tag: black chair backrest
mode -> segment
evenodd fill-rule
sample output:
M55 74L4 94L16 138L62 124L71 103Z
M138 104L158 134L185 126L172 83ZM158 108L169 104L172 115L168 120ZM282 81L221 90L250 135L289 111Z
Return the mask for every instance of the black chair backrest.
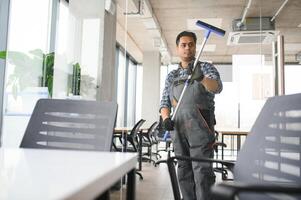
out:
M22 141L20 147L25 148L59 149L85 150L104 151L110 151L112 142L113 131L117 112L117 104L112 102L101 102L95 101L73 100L50 99L41 99L37 102L27 127Z
M159 121L158 123L157 121L153 123L148 129L146 135L148 135L148 140L151 144L153 139L154 140L155 140L155 136L153 134L159 123Z
M134 126L131 131L130 135L132 138L136 138L138 133L140 129L140 128L146 120L142 119L140 119Z
M301 94L293 94L295 95L279 96L268 99L260 113L238 156L234 171L234 177L236 181L240 181L245 183L254 184L262 183L269 184L275 184L288 185L292 184L301 185ZM248 200L249 199L301 199L301 197L291 195L289 197L278 194L274 195L268 194L257 195L244 193L240 195L240 199Z

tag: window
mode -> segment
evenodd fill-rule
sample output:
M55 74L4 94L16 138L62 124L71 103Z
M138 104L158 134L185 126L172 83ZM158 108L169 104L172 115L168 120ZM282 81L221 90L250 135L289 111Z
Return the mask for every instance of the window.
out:
M129 55L125 55L123 49L117 47L116 49L118 58L116 63L117 67L118 74L117 83L117 96L118 110L116 126L122 127L123 126L132 127L137 121L137 116L141 115L141 103L142 91L141 93L142 87L141 85L142 81L142 76L139 74L142 74L142 67L137 65Z
M267 98L273 95L272 67L269 63L263 63L264 56L258 55L235 55L233 58L233 66L230 64L215 64L215 65L219 72L223 83L223 91L215 96L215 111L217 124L216 127L217 130L233 129L240 128L248 130L250 129ZM167 74L178 67L177 65L170 65L168 66L161 66L160 94L162 97L162 92L164 87ZM299 72L295 71L296 75Z
M97 78L99 67L99 53L101 48L99 43L101 32L101 18L96 16L90 17L86 14L92 11L88 10L84 10L86 15L77 10L77 6L85 3L84 1L80 1L73 1L68 4L64 1L60 1L59 17L57 34L55 67L54 96L57 98L78 98L90 100L96 100ZM80 69L80 94L74 91L74 69L77 65Z
M137 82L136 81L137 65L132 62L134 61L129 60L128 70L127 77L127 126L130 127L134 125L136 121L135 122L136 99L136 84L140 82L135 83ZM140 83L141 85L141 82Z
M9 20L7 50L6 78L5 83L4 99L3 142L4 140L3 146L18 146L26 126L28 120L36 101L40 98L48 98L48 90L44 87L40 87L42 81L43 55L49 53L50 39L50 28L52 12L52 1L48 0L42 0L38 1L34 0L29 0L25 1L21 0L10 0ZM34 7L34 13L32 11ZM16 130L16 126L19 128Z
M166 77L170 71L171 72L173 70L177 69L178 67L178 65L176 64L170 64L172 65L165 66L161 66L160 73L160 99L161 99L164 87L165 87L165 81Z
M301 72L301 66L300 64L298 65L285 65L285 94L288 94L301 93L301 86L300 88L301 82L300 76Z

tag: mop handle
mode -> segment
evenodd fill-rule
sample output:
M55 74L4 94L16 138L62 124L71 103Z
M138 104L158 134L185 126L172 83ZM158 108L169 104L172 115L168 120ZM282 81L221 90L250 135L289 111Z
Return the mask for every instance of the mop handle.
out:
M184 95L185 92L188 86L195 69L200 57L204 47L211 33L212 32L217 34L221 36L224 36L225 32L224 30L218 28L208 24L199 20L195 24L205 29L206 31L206 33L203 41L201 45L200 51L199 51L197 56L194 62L192 72L188 77L186 81L185 82L184 87L182 91L176 107L173 113L171 120L174 120L180 104Z

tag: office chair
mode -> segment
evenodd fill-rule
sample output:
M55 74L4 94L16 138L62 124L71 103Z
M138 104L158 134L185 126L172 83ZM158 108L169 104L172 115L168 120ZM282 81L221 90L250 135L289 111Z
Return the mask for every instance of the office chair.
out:
M211 189L215 199L223 200L234 199L237 197L244 200L259 199L264 200L287 199L301 199L301 105L301 94L293 94L295 95L280 96L269 98L262 109L251 130L242 148L239 153L235 164L227 161L202 158L180 157L171 157L168 161L168 167L172 184L174 196L176 200L181 199L180 194L180 190L177 181L175 166L172 162L176 159L198 162L215 162L220 163L228 167L233 172L234 182L225 182L218 184Z
M172 145L172 141L170 137L166 138L164 138L165 132L162 125L163 120L161 116L160 115L159 122L159 123L155 131L154 130L153 138L153 142L156 146L156 151L154 154L161 160L157 160L154 164L155 167L162 163L166 163L167 159L161 159L162 157L160 154L161 151L163 151L167 152L167 158L169 158L173 149ZM159 149L159 144L161 143L165 143L165 148L161 149Z
M123 151L123 149L127 152L135 152L139 153L141 146L139 146L139 139L138 135L141 127L145 121L144 119L140 119L134 126L130 132L129 134L114 134L114 138L118 138L120 142L122 145L122 147L118 147L113 140L113 146L116 152L117 151ZM137 171L136 170L136 174L141 178L139 179L143 180L143 177L141 173ZM141 170L140 168L142 160L141 155L139 155L139 170ZM130 147L129 145L130 143Z
M22 148L58 149L83 150L106 151L110 151L112 142L113 130L117 112L117 104L112 102L104 102L76 100L48 99L40 99L37 103L30 119L20 146Z
M213 146L214 151L215 159L218 159L219 157L219 152L218 154L219 148L220 147L225 148L228 146L225 143L221 142L220 143L218 139L219 137L219 133L218 131L214 131L215 133L215 142ZM230 178L228 178L228 173L227 169L225 169L223 165L220 168L216 162L216 164L214 168L213 166L214 171L220 173L221 173L222 180L233 180Z
M128 152L138 152L139 149L138 148L139 142L138 135L141 127L145 121L144 119L140 119L134 126L131 130L129 134L127 132L124 136L121 134L114 134L113 138L118 138L120 143L122 144L122 147L119 147L113 142L114 149L117 151L122 151L122 148L126 148L124 150Z
M142 132L142 148L145 147L147 147L147 152L145 153L143 153L142 161L146 161L153 162L153 164L155 164L155 160L152 159L152 155L154 154L152 151L152 147L155 143L154 136L153 137L154 132L157 127L159 123L159 122L156 121L148 128L147 132ZM147 156L149 157L144 157Z

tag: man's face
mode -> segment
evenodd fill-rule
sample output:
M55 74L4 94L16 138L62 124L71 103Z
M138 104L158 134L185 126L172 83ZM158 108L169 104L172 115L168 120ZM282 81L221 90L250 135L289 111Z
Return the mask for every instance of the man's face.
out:
M181 61L189 62L190 61L194 58L196 51L196 45L192 37L186 36L184 36L180 38L179 43L177 47L177 51L178 55L181 59Z

